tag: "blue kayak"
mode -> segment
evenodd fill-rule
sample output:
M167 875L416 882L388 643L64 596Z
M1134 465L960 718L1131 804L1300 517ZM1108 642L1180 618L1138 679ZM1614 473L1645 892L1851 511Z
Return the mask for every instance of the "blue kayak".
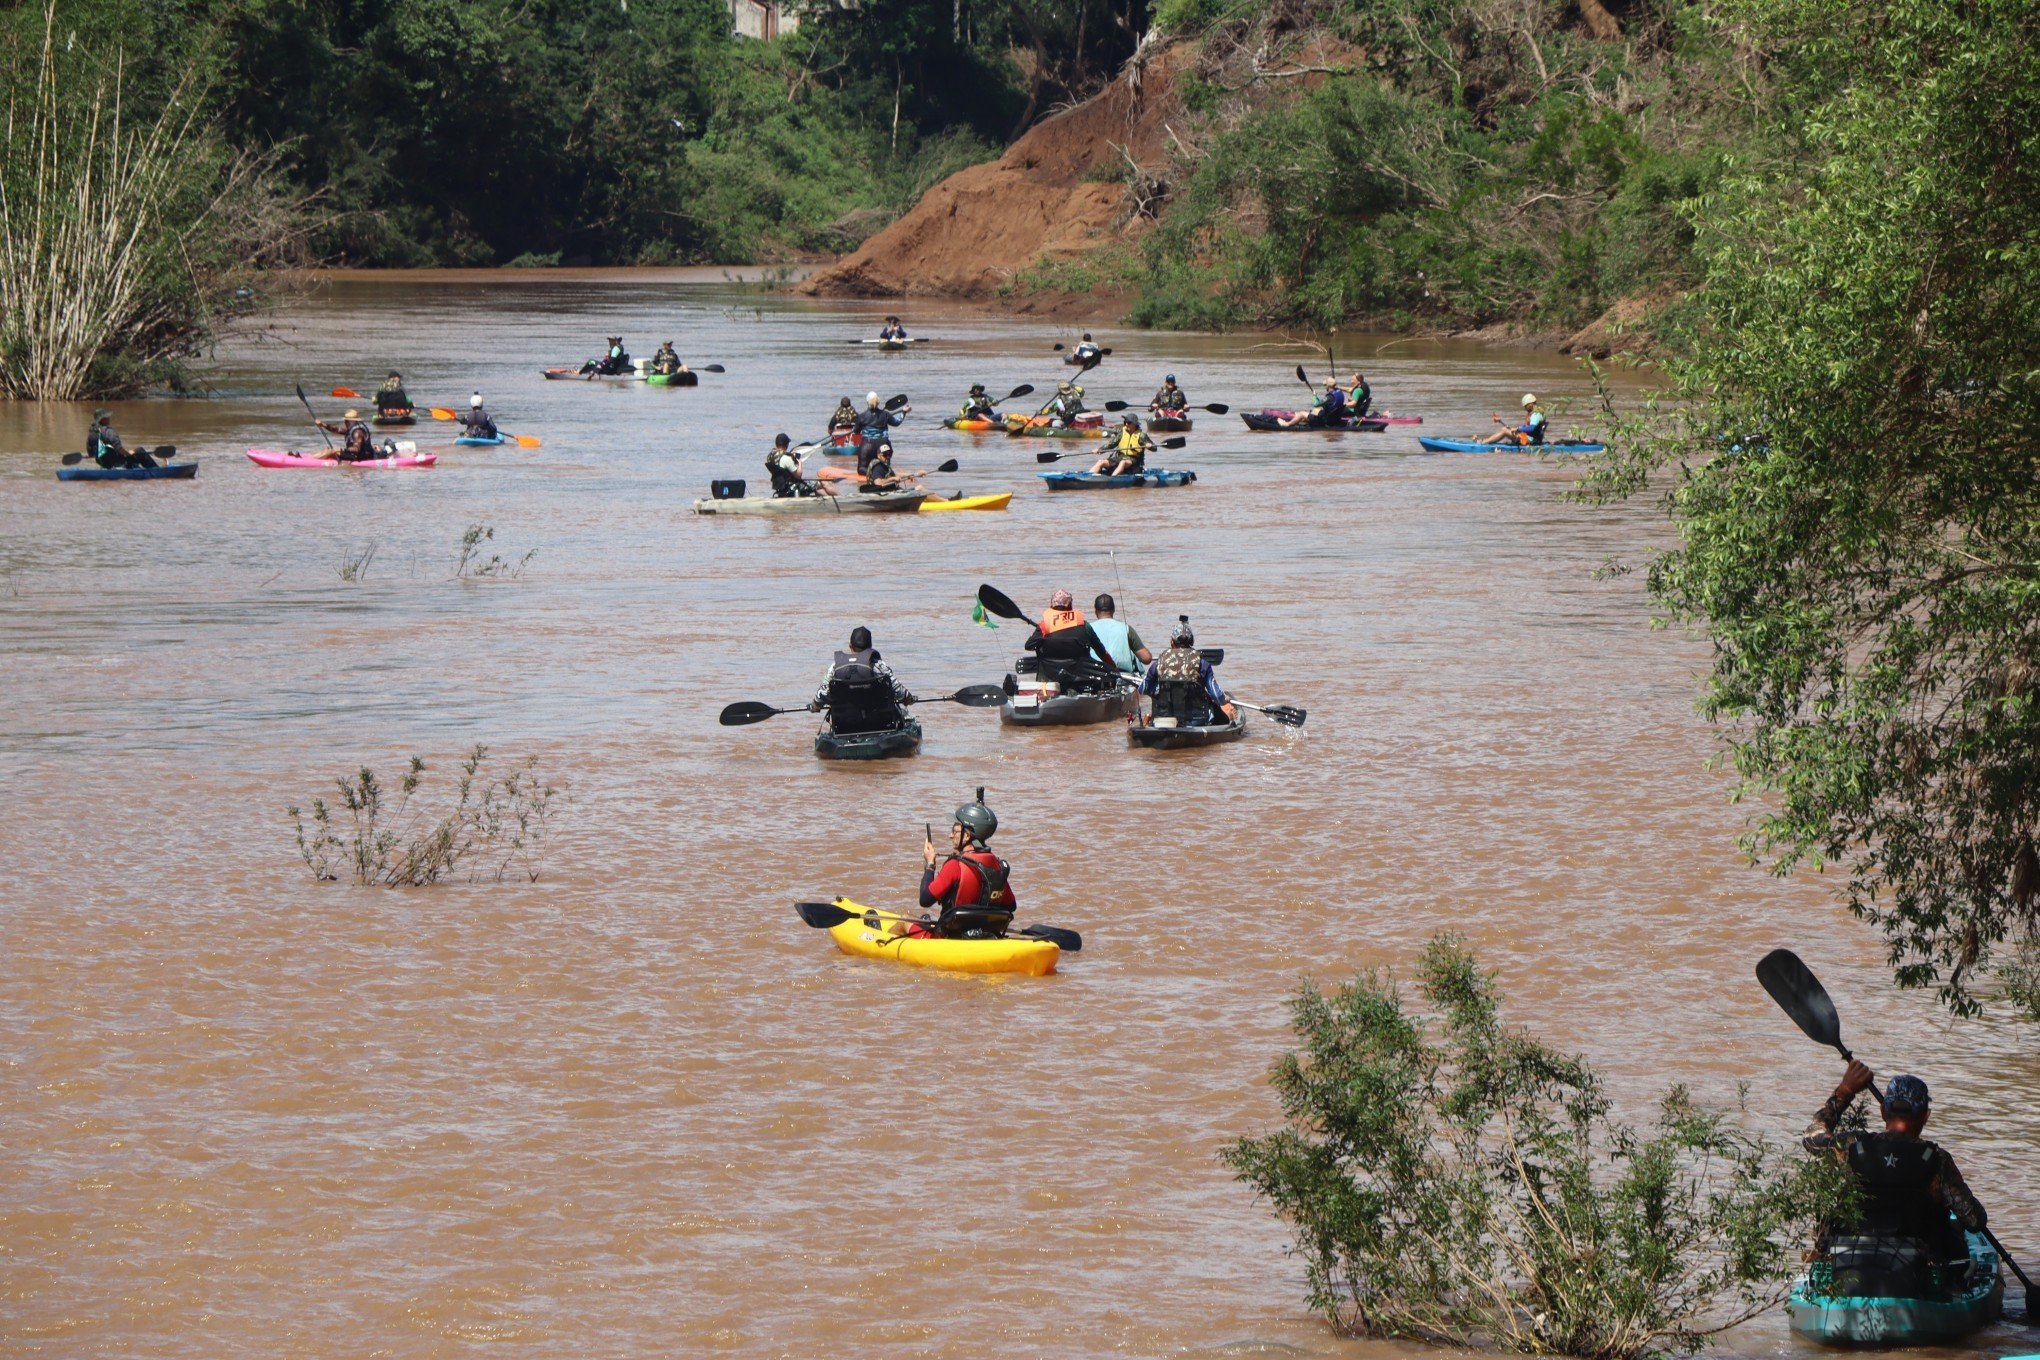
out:
M58 479L64 481L88 481L194 479L198 469L197 461L189 461L148 468L140 467L106 468L95 466L60 467L57 472Z
M492 437L477 437L465 435L457 437L453 442L458 445L471 446L496 446L512 442L511 438L500 433Z
M1606 445L1596 442L1567 442L1553 441L1539 445L1495 444L1463 439L1425 437L1419 436L1419 443L1425 450L1433 452L1486 453L1501 451L1526 451L1533 450L1564 453L1596 453L1604 450Z
M1982 1234L1965 1233L1970 1265L1968 1273L1935 1298L1835 1294L1833 1262L1816 1260L1791 1287L1786 1306L1791 1331L1826 1345L1864 1347L1917 1346L1952 1343L1998 1320L2002 1315L2003 1288L1998 1254Z
M1195 471L1150 469L1139 473L1109 475L1086 472L1045 472L1038 474L1051 490L1114 489L1145 486L1166 487L1187 485L1197 480Z

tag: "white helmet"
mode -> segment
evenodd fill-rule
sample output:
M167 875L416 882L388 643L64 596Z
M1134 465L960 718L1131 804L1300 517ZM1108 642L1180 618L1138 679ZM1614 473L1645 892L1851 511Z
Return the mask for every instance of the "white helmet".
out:
M471 395L470 403L471 409L477 409L481 408L483 404L483 400L478 392Z
M1532 394L1527 393L1523 396L1520 404L1526 408L1535 405L1538 399Z
M880 398L878 392L872 391L867 394L866 401L868 406L875 407L880 406Z

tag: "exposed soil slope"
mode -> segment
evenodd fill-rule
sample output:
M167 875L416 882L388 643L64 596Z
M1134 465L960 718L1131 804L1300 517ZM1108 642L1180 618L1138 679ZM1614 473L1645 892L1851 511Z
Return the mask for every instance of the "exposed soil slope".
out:
M1099 95L1030 129L997 161L968 168L935 185L912 210L842 260L811 277L800 290L811 295L869 297L927 295L979 297L992 293L1018 270L1044 256L1075 255L1141 224L1125 224L1127 191L1121 175L1127 159L1150 166L1164 162L1169 118L1179 116L1173 90L1175 73L1188 62L1186 49L1165 46L1138 59Z

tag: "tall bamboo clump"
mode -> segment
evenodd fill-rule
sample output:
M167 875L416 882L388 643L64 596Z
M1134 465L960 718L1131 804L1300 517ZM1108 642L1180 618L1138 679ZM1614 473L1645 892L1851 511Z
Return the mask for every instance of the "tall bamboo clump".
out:
M294 207L272 193L267 160L225 151L205 116L207 87L195 64L151 118L133 118L123 104L125 61L116 56L110 72L69 54L73 39L59 44L54 4L47 5L39 61L12 62L0 148L0 397L69 401L134 385L149 363L192 351L213 329L219 304L242 274L269 261L300 235Z

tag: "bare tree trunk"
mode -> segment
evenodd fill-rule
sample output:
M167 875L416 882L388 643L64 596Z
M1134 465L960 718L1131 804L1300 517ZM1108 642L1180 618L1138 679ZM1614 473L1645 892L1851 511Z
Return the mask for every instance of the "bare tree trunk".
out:
M1620 21L1604 7L1600 0L1577 0L1582 17L1593 37L1601 41L1615 41L1620 39L1623 33Z

